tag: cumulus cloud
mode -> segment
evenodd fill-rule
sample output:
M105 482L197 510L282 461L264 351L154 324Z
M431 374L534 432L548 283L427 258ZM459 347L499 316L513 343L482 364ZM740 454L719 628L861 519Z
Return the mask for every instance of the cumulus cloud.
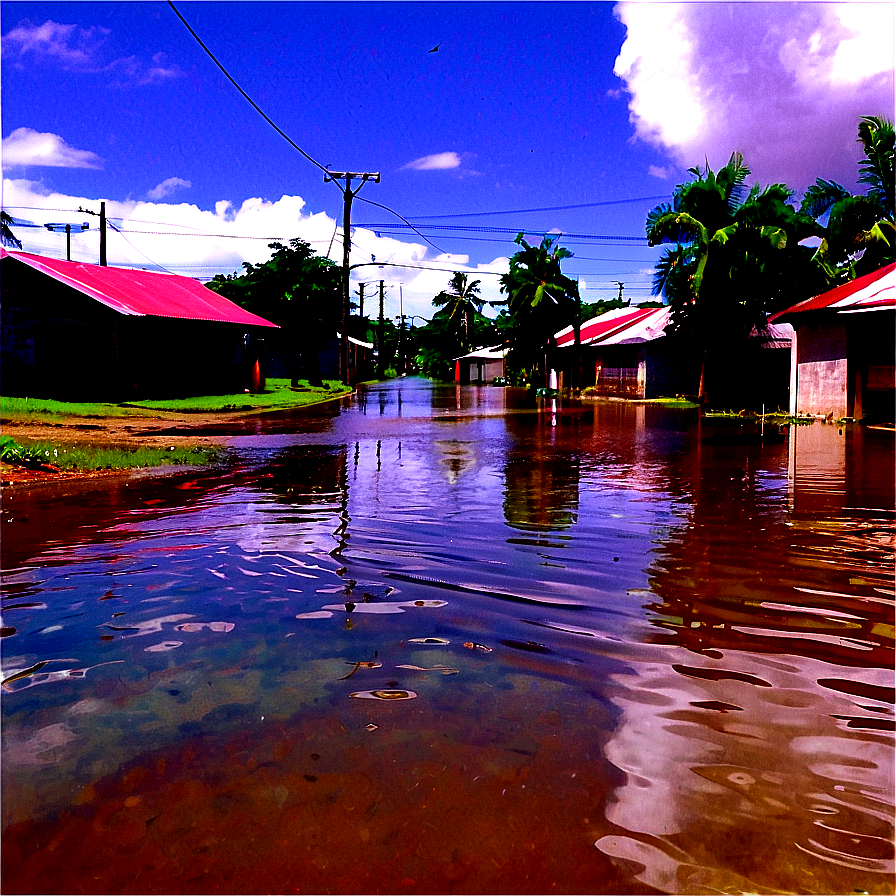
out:
M75 149L67 144L60 136L50 133L40 133L24 126L15 130L7 137L3 139L1 151L3 168L32 166L49 167L102 169L104 163L100 157L91 151Z
M403 169L420 170L442 170L458 168L461 164L461 157L455 152L444 152L426 156L415 160L405 165Z
M819 177L855 185L861 148L855 143L860 115L893 115L894 73L893 40L894 13L892 3L654 3L622 2L614 10L628 31L613 70L625 83L629 94L630 117L636 137L665 149L685 168L708 161L714 169L724 164L735 149L743 154L758 183L784 182L799 191Z
M167 197L179 187L190 188L192 182L176 177L171 177L163 181L147 193L147 198L154 200L158 200Z
M303 197L285 195L275 201L254 197L237 204L227 198L216 202L213 209L202 209L193 204L158 201L119 201L106 199L106 213L112 227L108 235L108 259L111 266L160 268L201 279L209 279L215 274L241 272L243 262L259 264L271 257L270 242L301 238L317 253L342 262L341 220L308 210ZM432 297L447 286L453 270L466 270L473 279L482 279L482 295L488 302L499 298L497 274L508 272L509 260L502 257L486 265L470 266L467 256L441 255L427 258L428 247L418 242L407 242L357 227L352 234L351 265L361 265L352 271L353 282L386 281L386 316L398 315L400 296L404 313L432 318ZM3 178L4 207L14 216L25 215L36 226L12 228L27 252L65 258L65 238L45 230L43 224L67 219L58 209L72 209L72 221L84 219L75 212L80 207L99 211L98 198L58 194L29 179ZM99 253L99 231L95 226L72 238L72 260L96 264Z
M669 179L675 171L671 167L667 167L652 165L650 165L648 169L648 175L665 180Z

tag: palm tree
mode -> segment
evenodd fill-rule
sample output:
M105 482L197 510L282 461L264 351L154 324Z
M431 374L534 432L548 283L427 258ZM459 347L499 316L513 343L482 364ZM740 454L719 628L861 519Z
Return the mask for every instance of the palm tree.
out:
M865 156L859 164L859 182L868 186L864 195L854 195L837 183L819 178L805 193L801 210L818 221L827 215L827 225L823 228L824 238L815 255L815 260L825 275L829 285L847 281L893 261L896 230L894 223L894 124L883 117L863 116L859 121L857 141L863 145Z
M13 219L5 212L0 212L0 245L21 250L22 248L22 243L15 235L11 229L11 225L15 223Z
M468 274L457 271L450 280L448 289L441 292L432 300L432 304L447 311L447 320L455 322L465 351L469 351L473 346L469 343L474 330L475 312L481 312L486 301L479 296L481 280L468 281Z
M541 370L541 377L546 378L547 366L544 352L555 332L570 324L574 326L577 355L580 341L580 324L578 283L563 274L560 268L561 261L573 255L568 250L554 245L554 241L545 236L539 246L530 246L520 232L514 241L523 248L510 257L510 271L500 278L501 291L509 297L498 304L507 304L510 317L514 323L510 336L510 355L512 364Z
M696 179L676 188L672 202L656 207L648 216L646 228L649 245L668 244L658 262L654 276L654 293L663 296L672 308L672 332L690 340L701 357L699 397L704 400L707 353L712 345L724 352L733 345L743 345L752 328L764 326L768 314L785 300L794 301L792 286L794 271L806 266L811 252L798 245L801 240L818 231L814 221L791 208L792 191L780 184L746 190L745 181L751 172L737 151L716 174L708 166L689 169Z

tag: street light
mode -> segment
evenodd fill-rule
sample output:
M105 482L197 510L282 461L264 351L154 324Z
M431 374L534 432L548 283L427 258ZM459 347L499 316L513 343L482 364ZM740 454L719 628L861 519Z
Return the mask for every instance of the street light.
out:
M44 225L49 231L54 232L64 230L66 234L66 260L71 262L71 235L72 227L77 227L80 225L73 225L69 223L48 223ZM89 222L83 222L80 226L81 231L88 230L90 226Z

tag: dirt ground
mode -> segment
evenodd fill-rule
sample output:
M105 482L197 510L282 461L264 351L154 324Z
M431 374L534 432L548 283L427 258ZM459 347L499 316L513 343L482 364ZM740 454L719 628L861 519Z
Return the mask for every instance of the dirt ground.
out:
M62 417L52 422L25 422L6 420L0 422L3 435L11 436L18 442L47 441L63 445L97 445L126 448L151 447L199 447L225 443L229 426L236 429L238 423L246 419L247 414L158 412L151 415L101 418ZM129 475L131 471L64 471L50 465L40 468L0 463L0 487L12 488L46 482L59 482Z

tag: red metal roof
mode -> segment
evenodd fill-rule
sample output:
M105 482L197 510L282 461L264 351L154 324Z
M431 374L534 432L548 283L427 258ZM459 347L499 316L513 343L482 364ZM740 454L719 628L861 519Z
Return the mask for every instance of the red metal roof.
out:
M896 264L891 264L816 296L796 304L770 317L771 321L803 312L830 309L838 311L855 310L860 307L896 307L896 290L893 286L893 275L896 270Z
M634 324L639 322L657 311L656 307L646 309L635 309L630 312L616 316L602 315L587 322L581 327L580 339L582 343L595 341L604 338L621 329L625 329ZM574 332L572 328L568 328L557 335L557 346L562 347L574 344Z
M121 314L132 316L150 316L231 323L249 326L277 327L277 325L247 311L193 279L182 276L64 261L0 248L0 258L14 259L90 297Z

